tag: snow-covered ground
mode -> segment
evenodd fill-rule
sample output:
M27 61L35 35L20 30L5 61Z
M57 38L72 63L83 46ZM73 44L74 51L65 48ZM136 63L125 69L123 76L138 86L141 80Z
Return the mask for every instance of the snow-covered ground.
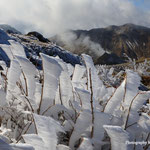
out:
M141 83L141 79L140 75L143 73L149 75L147 70L150 62L145 62L137 67L133 61L133 67L123 70L116 73L113 67L111 69L106 66L94 66L92 58L88 55L82 54L82 65L79 57L70 53L51 43L46 44L46 50L44 50L44 44L23 35L11 35L10 39L8 38L6 43L1 43L0 47L7 57L2 57L1 65L3 69L0 75L0 150L76 150L109 150L110 148L113 150L149 150L150 132L150 91L140 90ZM41 62L42 69L38 67L31 60L34 58ZM52 56L47 56L49 55L54 52L56 53ZM3 56L2 51L0 56Z

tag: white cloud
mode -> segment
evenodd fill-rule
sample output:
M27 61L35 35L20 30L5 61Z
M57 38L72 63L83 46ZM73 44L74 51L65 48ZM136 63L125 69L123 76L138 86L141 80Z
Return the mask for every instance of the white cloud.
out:
M0 23L6 23L12 25L22 31L27 32L27 31L36 30L43 33L48 36L58 33L67 29L88 29L101 27L105 27L109 25L118 25L126 23L133 23L148 26L150 25L150 12L140 10L133 5L130 0L0 0Z

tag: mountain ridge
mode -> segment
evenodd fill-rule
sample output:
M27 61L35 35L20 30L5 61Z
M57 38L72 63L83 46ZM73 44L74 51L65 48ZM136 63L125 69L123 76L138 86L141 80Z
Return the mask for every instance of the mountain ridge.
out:
M40 53L43 53L49 55L49 56L58 57L64 61L65 62L74 66L76 65L74 64L81 64L81 58L78 56L72 53L53 43L45 38L40 34L37 32L29 32L29 34L25 35L17 33L13 33L13 32L6 33L4 30L0 29L0 62L5 62L6 65L9 66L12 58L10 56L13 54L10 52L15 50L14 46L17 47L17 51L19 52L22 48L25 53L26 57L38 68L40 69L42 68L42 64L40 56ZM14 44L12 46L12 42L16 44Z
M109 26L105 28L99 28L88 30L73 30L67 31L72 33L77 37L73 39L73 42L75 42L82 37L89 37L90 40L95 43L100 45L104 50L105 51L109 51L107 52L111 53L117 57L122 60L122 63L128 61L127 57L124 55L126 55L132 59L137 59L150 57L150 28L142 26L131 24L128 24L130 23L119 26L114 26L116 25ZM73 49L67 45L70 45L59 36L61 35L56 35L56 36L49 39L66 48L71 50ZM77 48L74 51L74 53L80 54L77 49L79 49L79 47L75 47ZM98 63L101 63L100 58L100 56L97 61L94 62ZM89 50L86 50L85 53L89 54ZM120 63L120 62L121 61L117 62Z

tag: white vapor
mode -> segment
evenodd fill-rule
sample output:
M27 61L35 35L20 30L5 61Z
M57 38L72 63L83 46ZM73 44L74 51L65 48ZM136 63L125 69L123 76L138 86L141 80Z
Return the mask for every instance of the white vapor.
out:
M141 25L150 26L150 11L148 10L144 11L139 9L134 6L131 0L0 0L0 23L5 23L11 25L15 27L23 32L27 32L32 30L36 30L42 33L47 36L51 36L58 33L62 32L68 29L88 29L101 27L105 27L109 25L120 25L126 23L133 23Z
M59 40L63 42L65 46L63 46L67 49L68 49L74 53L79 54L79 55L83 53L84 53L88 54L92 56L94 61L95 61L101 56L105 53L105 51L101 46L101 45L90 40L90 37L82 35L78 38L77 35L72 32L65 32L67 33L60 34L59 38L61 39Z

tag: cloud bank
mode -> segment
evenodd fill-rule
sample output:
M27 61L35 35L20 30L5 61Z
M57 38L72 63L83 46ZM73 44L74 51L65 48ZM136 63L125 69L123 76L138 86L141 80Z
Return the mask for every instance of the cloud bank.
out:
M101 27L105 27L111 25L119 25L127 23L133 23L150 27L150 12L147 8L144 12L144 10L137 7L131 2L134 0L0 0L0 23L5 23L13 26L19 30L25 33L32 30L36 30L42 33L46 36L51 36L58 33L62 32L68 29L88 29Z

